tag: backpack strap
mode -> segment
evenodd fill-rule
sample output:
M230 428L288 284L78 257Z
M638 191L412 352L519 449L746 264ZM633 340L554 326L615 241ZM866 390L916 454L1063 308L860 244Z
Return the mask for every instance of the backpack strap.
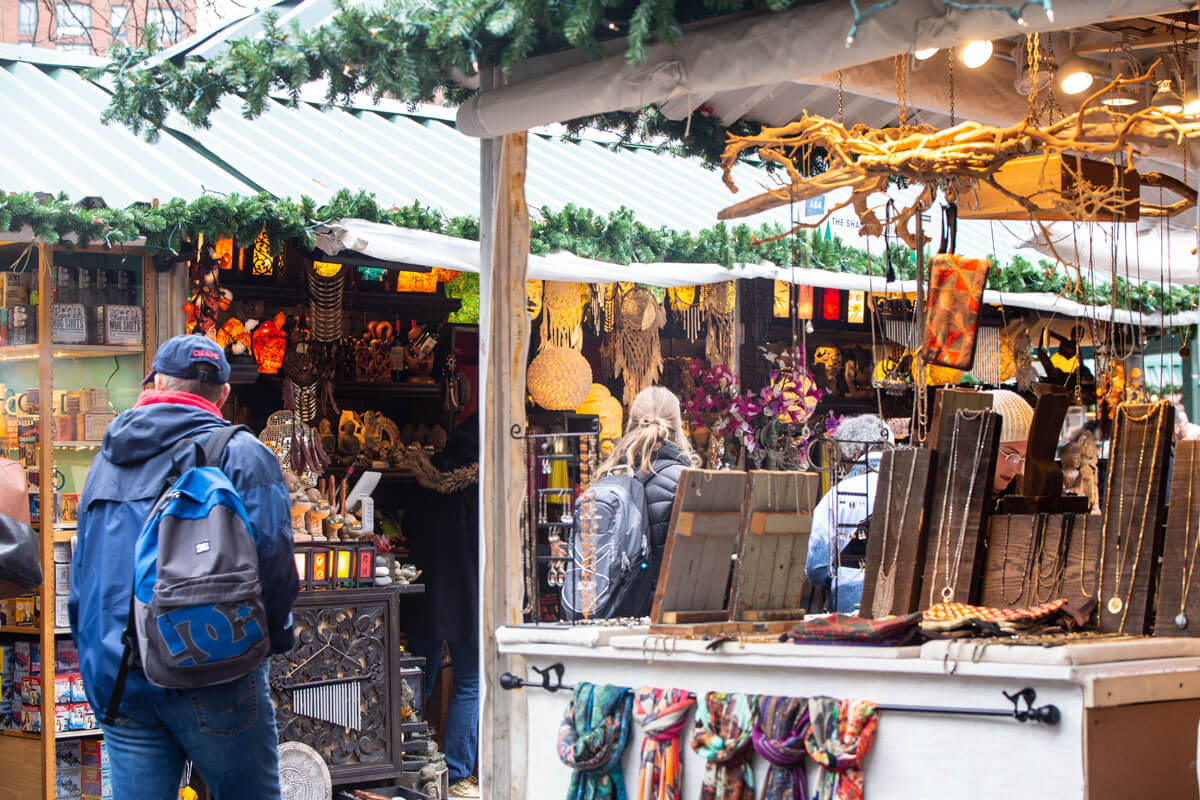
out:
M129 612L126 628L122 634L123 652L111 696L102 720L103 725L114 725L124 693L129 672L137 660L137 649L134 590L131 584ZM196 464L203 460L203 465L220 467L222 456L230 441L241 431L251 432L245 425L226 425L212 433L202 451L197 454ZM190 438L177 444L172 454L172 468L159 497L152 508L152 515L167 492L180 475L181 470L176 459L182 450L189 447L196 448L196 443Z
M246 425L226 425L210 435L203 451L205 466L210 466L220 468L223 454L228 445L237 434L242 431L253 433Z

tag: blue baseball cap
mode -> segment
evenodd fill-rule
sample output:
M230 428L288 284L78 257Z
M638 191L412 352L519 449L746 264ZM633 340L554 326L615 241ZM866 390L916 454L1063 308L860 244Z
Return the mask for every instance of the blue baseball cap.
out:
M141 385L151 384L156 374L223 384L230 378L230 368L221 347L205 336L191 334L173 337L158 348L150 370Z

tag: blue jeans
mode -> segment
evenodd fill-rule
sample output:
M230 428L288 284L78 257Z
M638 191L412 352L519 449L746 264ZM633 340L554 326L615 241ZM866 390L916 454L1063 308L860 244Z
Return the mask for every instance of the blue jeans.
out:
M231 683L193 690L164 690L162 698L154 704L128 710L110 726L102 726L110 759L114 800L176 800L186 759L191 759L195 769L217 800L280 800L275 712L267 682L267 665Z
M454 678L453 692L444 726L443 746L447 763L449 781L453 783L474 773L478 744L479 708L479 669L480 649L472 643L448 642ZM428 703L440 665L443 642L409 636L409 648L414 655L425 658L424 702Z

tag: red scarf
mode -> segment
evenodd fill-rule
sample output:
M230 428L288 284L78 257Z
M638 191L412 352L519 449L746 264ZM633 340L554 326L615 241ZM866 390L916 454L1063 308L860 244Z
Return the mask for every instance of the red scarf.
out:
M156 404L169 404L195 407L208 412L217 417L222 418L220 410L216 405L204 398L193 394L184 392L147 389L142 392L135 404L135 408Z

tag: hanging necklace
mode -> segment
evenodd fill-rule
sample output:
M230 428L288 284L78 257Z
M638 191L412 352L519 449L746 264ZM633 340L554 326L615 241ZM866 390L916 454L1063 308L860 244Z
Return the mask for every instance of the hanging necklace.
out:
M894 472L889 476L887 502L884 511L884 525L880 567L871 611L876 617L891 614L893 609L896 567L899 559L900 543L902 532L897 532L893 555L889 563L888 554L888 546L891 526L890 513L893 498L892 489L895 483ZM913 457L904 494L904 502L898 523L902 528L906 519L916 467L916 451L913 450ZM892 457L892 464L894 469L900 451L894 451Z
M1132 543L1133 531L1127 528L1122 536L1123 519L1119 520L1116 545L1118 550L1118 562L1114 580L1113 594L1106 605L1110 614L1121 614L1121 627L1123 628L1126 619L1138 568L1150 502L1149 494L1153 484L1157 453L1161 432L1161 426L1156 418L1166 401L1161 401L1154 404L1149 412L1139 418L1135 418L1124 412L1130 422L1144 423L1154 426L1155 434L1152 459L1147 475L1145 494L1143 496L1143 511L1141 523L1138 530L1136 544ZM1123 600L1120 589L1131 543L1136 549L1128 589ZM1146 450L1144 445L1148 436L1148 428L1144 428L1140 443L1138 464L1134 477L1134 488L1136 496Z
M976 440L965 504L952 562L950 558L951 542L950 537L945 537L945 550L946 558L944 566L945 582L941 592L942 602L947 603L952 602L961 567L961 557L969 520L971 504L981 462L981 449L988 421L984 415L989 412L985 410L974 412L960 410L955 413L954 427L952 435L952 461L956 463L958 450L957 446L960 423L981 419ZM958 473L953 464L946 495L948 502L953 496L954 481ZM947 524L942 531L943 535L953 530L953 504L949 508Z
M1010 537L1012 522L1012 515L1005 515L1006 523L1000 595L1002 600L1007 607L1015 607L1019 605L1027 593L1027 579L1033 568L1034 544L1036 533L1036 524L1034 528L1035 536L1030 539L1020 574L1021 579L1016 597L1009 597L1005 591L1008 584L1007 578Z
M1196 564L1197 553L1200 548L1200 529L1195 540L1191 545L1191 553L1188 552L1191 525L1194 514L1192 503L1192 494L1195 472L1196 446L1191 446L1188 474L1188 494L1185 509L1185 531L1183 549L1185 560L1182 577L1180 609L1175 619L1175 624L1178 629L1183 630L1188 626L1188 620L1185 612Z
M1066 555L1064 544L1068 539L1064 529L1060 527L1059 536L1054 549L1054 560L1047 565L1046 541L1049 519L1049 514L1041 516L1041 542L1038 550L1037 567L1035 575L1034 600L1038 604L1054 600L1060 593L1065 575ZM1042 588L1048 589L1047 596L1043 597Z

